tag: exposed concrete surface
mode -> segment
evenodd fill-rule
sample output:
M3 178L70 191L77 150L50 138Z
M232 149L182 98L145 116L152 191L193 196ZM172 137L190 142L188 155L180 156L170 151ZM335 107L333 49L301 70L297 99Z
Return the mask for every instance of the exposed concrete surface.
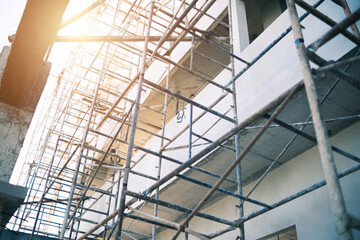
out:
M24 111L0 102L0 163L0 181L9 182L11 175L21 148L29 125L33 114L32 112Z
M30 234L28 234L20 232L14 232L6 230L2 230L1 232L0 230L0 239L3 240L27 240L30 238ZM50 240L55 238L51 238L43 236L36 236L36 234L33 238L33 240Z
M4 46L0 54L0 89L1 87L1 81L5 68L6 64L10 51L11 48L8 46Z

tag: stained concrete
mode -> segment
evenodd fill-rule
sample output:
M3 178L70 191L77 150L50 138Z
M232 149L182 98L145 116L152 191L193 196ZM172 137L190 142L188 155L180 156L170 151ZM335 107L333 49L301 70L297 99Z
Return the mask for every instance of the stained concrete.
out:
M33 112L22 110L11 106L4 103L0 102L0 155L0 181L9 182L11 175L21 148L28 128L32 117L33 116Z
M2 50L0 54L0 88L1 86L1 81L5 68L6 64L10 51L11 48L8 46L4 46L2 49Z

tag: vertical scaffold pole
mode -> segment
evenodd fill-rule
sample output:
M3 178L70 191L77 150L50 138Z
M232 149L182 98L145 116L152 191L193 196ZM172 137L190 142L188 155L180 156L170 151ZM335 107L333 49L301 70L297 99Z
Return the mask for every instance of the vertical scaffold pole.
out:
M144 75L146 67L146 56L148 49L148 45L152 19L154 6L154 2L152 0L150 7L150 13L147 24L147 28L141 62L141 66L139 78L137 96L136 95L135 106L131 128L130 137L128 145L127 157L124 170L124 174L121 193L120 205L118 214L119 224L118 229L116 233L115 240L119 240L121 236L122 227L123 219L123 214L125 209L125 205L127 186L130 172L130 168L135 137L138 115L140 104Z
M347 213L341 188L337 173L336 167L329 142L324 122L321 115L318 97L315 87L314 81L312 77L311 70L307 55L307 50L305 47L301 28L294 1L292 0L287 0L287 2L289 13L297 50L300 61L301 69L303 75L305 87L314 125L321 160L326 181L330 196L330 200L333 213L334 212L337 231L341 240L352 240L353 236L349 222L349 218Z
M74 192L75 194L76 185L80 168L81 161L83 153L86 143L86 139L89 131L92 118L98 93L101 80L102 76L100 76L97 84L96 87L94 95L90 109L89 118L86 124L86 128L84 132L79 155L76 163L71 189L69 194L69 198L66 210L61 232L60 235L60 239L64 239L65 233L67 228L67 224L72 205L73 198Z
M161 136L164 138L161 138L160 149L163 147L164 143L165 129L166 123L167 117L166 119L167 113L168 99L168 95L166 92L164 100L164 109L163 116L162 129ZM157 180L158 179L162 178L161 177L162 157L159 157L158 164ZM168 64L167 73L166 84L166 88L167 90L169 86L170 74L170 64ZM152 233L152 240L156 240L156 226L154 223ZM157 217L158 213L158 203L154 204L154 216ZM157 187L155 196L158 201L160 192L159 191L159 187L158 189ZM164 152L161 150L160 151L159 153L161 154Z
M75 215L77 209L74 210L72 219L71 217L70 219L69 217L71 210L73 198L73 196L75 192L77 181L80 169L81 162L84 150L87 143L87 137L89 132L93 117L100 87L101 83L104 78L106 65L106 61L110 43L107 43L107 47L105 52L105 56L103 61L101 70L95 89L93 98L91 104L89 113L89 117L87 122L86 125L81 144L80 151L76 164L74 172L74 176L73 176L71 189L69 194L69 198L65 213L65 215L62 228L60 235L60 239L64 239L65 234L66 232L68 221L71 221Z
M229 37L231 49L230 48L231 53L234 53L233 44L233 34L232 15L232 11L231 0L229 0L228 3L228 7L229 29ZM234 117L236 121L235 126L238 124L237 110L236 97L236 93L235 80L234 82L233 80L231 88L232 86L233 95L232 93L233 101L233 111ZM242 188L241 171L241 162L237 165L236 169L237 175L237 186L238 194L242 196L243 194ZM237 159L240 155L240 146L239 133L235 134L235 146L236 154L235 159ZM245 237L244 224L241 224L239 228L239 236L241 240L245 240ZM234 57L231 56L231 73L233 79L235 75L235 66ZM239 216L241 219L244 215L242 200L243 199L239 199Z
M188 104L190 105L189 114L189 150L188 148L189 159L191 159L192 155L192 143L193 127L193 106L192 104ZM187 231L186 231L184 235L185 235L185 240L187 240L189 239L189 235ZM187 228L189 227L189 223L186 223L185 227Z

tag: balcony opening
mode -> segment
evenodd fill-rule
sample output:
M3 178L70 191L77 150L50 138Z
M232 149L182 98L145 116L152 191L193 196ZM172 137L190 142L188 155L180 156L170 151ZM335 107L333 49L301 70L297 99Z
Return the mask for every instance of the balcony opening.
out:
M296 226L294 225L292 226L291 226L276 232L263 237L256 240L297 240Z
M280 16L280 14L286 10L286 5L285 0L245 0L245 4L247 21L248 25L249 41L250 43L256 39L272 22Z

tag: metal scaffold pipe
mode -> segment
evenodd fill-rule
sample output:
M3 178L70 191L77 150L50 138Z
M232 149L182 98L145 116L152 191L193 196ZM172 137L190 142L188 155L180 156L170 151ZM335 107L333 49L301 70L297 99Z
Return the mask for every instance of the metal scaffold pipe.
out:
M193 156L193 157L163 177L157 182L148 188L143 194L147 195L154 191L157 188L161 186L172 178L177 176L177 174L201 159L201 158L218 147L223 143L233 136L238 132L257 119L262 116L283 101L286 96L288 96L292 89L290 89L282 94L278 97L265 106L248 118L241 122L235 127L223 135L217 140L201 151ZM84 239L116 216L118 215L118 211L115 211L92 228L88 230L85 234L80 237L79 240L83 240ZM138 198L134 197L127 202L125 206L128 206L136 202L137 202Z
M154 1L152 1L150 7L150 12L147 24L146 37L145 39L143 52L141 62L141 66L138 85L138 89L135 104L135 106L132 123L128 148L127 157L125 165L124 175L122 184L122 188L120 198L120 205L118 213L119 225L115 237L116 240L120 239L121 235L123 218L124 217L126 194L128 181L130 173L130 166L132 158L133 150L135 139L135 134L140 105L141 96L142 92L144 76L147 62L146 61L146 57L148 49L149 37L151 29L151 24L153 15L154 5Z
M335 216L336 226L340 239L344 240L353 239L351 228L349 222L349 218L347 213L343 196L333 156L329 142L325 124L322 118L320 111L318 95L317 94L314 81L312 77L311 70L304 41L300 23L298 17L294 0L287 0L290 18L293 29L294 38L300 61L301 70L304 78L304 83L314 124L320 155L325 177L329 191L332 210Z
M175 234L172 239L176 240L180 232L184 227L195 215L195 213L199 211L213 194L220 186L224 180L231 172L241 161L255 144L258 140L261 137L272 122L280 113L298 90L301 84L296 84L291 90L291 91L283 101L276 109L271 116L267 121L264 126L251 140L246 147L235 160L226 170L220 179L215 183L211 189L201 200L196 206L193 211L185 220L181 225L179 229Z
M256 217L267 212L279 207L285 204L295 200L324 186L327 184L326 180L322 180L322 181L317 182L308 187L290 195L284 198L279 201L272 204L271 203L271 208L264 208L254 212L248 215L238 219L234 221L237 225L239 225ZM347 176L351 174L360 170L360 163L358 163L338 173L337 176L340 178ZM221 235L227 232L231 231L235 229L235 227L228 227L228 228L220 230L216 232L209 235L210 239L212 239ZM353 220L357 221L356 219Z

